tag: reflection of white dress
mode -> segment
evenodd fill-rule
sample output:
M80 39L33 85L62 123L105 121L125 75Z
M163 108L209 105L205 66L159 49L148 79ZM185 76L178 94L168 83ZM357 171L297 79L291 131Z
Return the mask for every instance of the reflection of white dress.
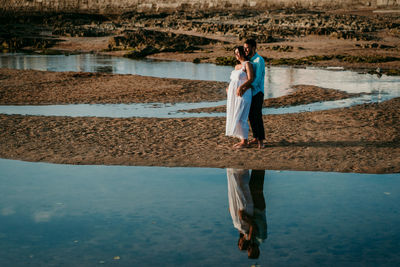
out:
M248 223L240 219L239 215L239 211L242 210L248 214L248 215L253 216L254 210L254 206L249 185L250 178L249 171L250 170L246 170L227 168L228 190L229 208L233 223L234 227L244 234L248 234L250 227Z
M248 139L249 126L247 122L251 103L252 96L251 89L246 90L242 97L236 95L237 88L247 80L247 74L245 71L245 66L246 62L244 62L242 68L238 70L233 70L230 77L231 80L229 85L227 97L227 104L226 127L226 136L232 136L244 139Z

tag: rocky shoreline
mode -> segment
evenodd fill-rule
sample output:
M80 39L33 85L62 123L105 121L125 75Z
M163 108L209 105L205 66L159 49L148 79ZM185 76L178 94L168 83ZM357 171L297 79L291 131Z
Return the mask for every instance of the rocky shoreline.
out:
M118 15L105 15L62 13L26 14L1 15L0 20L4 26L0 28L0 49L4 52L32 51L40 53L100 53L137 58L149 57L199 63L232 64L232 48L247 38L255 38L259 44L259 52L269 65L290 65L341 66L354 69L361 68L374 72L378 66L381 72L390 75L399 75L400 61L399 52L400 28L400 17L398 12L378 13L371 9L355 10L351 11L337 10L326 11L301 9L273 9L266 11L245 10L181 11L155 13L149 12L131 12ZM90 46L86 42L95 44Z

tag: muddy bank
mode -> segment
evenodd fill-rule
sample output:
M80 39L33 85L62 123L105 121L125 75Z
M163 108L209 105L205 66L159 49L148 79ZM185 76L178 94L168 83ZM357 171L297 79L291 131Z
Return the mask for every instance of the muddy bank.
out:
M186 102L196 102L222 100L226 98L225 88L227 84L223 82L203 81L161 78L133 75L127 75L96 73L72 72L55 72L27 70L0 69L0 104L8 105L13 104L37 105L42 104L61 104L94 103L100 104L111 103L150 103L154 102L163 103Z
M119 119L103 118L85 118L0 115L0 157L20 160L75 164L137 165L146 166L179 166L262 169L324 171L375 173L385 173L400 172L400 123L399 119L400 97L380 104L368 104L342 109L294 114L274 115L264 116L267 141L267 147L261 150L254 147L238 150L231 148L236 140L224 136L225 118L196 118L174 119L140 118Z

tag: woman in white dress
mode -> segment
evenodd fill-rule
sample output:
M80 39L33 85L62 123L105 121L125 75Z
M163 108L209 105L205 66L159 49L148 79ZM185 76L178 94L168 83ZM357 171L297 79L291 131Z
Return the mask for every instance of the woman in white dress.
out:
M247 218L253 216L254 212L254 205L249 184L250 178L249 170L239 169L227 168L228 191L229 209L234 227L239 231L239 236L238 245L241 250L246 248L246 243L249 243L253 231L251 221L247 220Z
M236 65L230 76L230 83L227 89L227 105L226 128L226 135L240 138L240 142L234 145L234 148L243 148L248 146L247 138L248 139L249 126L247 122L252 99L252 95L250 87L253 80L254 79L253 68L251 64L246 57L243 46L237 46L234 51L236 58L241 64Z

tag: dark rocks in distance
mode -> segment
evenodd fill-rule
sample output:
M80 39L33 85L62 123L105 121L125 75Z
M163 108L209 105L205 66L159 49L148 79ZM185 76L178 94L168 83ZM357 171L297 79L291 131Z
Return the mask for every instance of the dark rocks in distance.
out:
M92 25L67 25L59 27L53 28L55 29L51 32L55 35L73 37L96 37L109 36L113 34L116 29L115 25L112 23L106 23L108 24L103 23L103 24L96 25L90 24Z
M31 27L27 27L23 24L12 24L5 27L0 27L0 52L17 52L25 47L29 47L33 49L46 49L51 47L61 40L54 38L51 34L50 29L35 26Z
M293 9L287 8L267 11L245 10L202 10L149 13L139 12L130 12L118 15L59 13L6 14L0 15L0 49L7 51L17 51L25 46L41 48L50 48L57 40L48 36L90 37L113 36L109 46L109 50L124 49L133 49L139 58L148 53L195 50L198 46L212 43L217 41L194 35L198 34L235 37L239 40L253 38L260 43L270 43L286 40L291 37L297 37L309 35L322 35L334 38L379 42L378 32L386 31L395 36L400 36L400 18L395 14L391 14L368 16L349 14L334 14L321 11L312 11L305 9ZM176 34L170 31L184 31L193 33L193 35ZM378 48L387 49L392 48L379 46ZM47 36L43 36L43 32L48 32Z
M125 14L120 17L120 20L124 20L138 26L145 27L165 29L193 31L205 34L230 35L238 37L240 40L251 37L256 39L261 43L269 43L292 36L319 35L323 35L343 39L366 40L368 41L378 39L375 35L377 31L385 29L390 30L396 30L399 26L399 19L395 15L369 17L347 14L331 14L320 11L311 11L304 9L286 9L284 10L274 10L270 12L253 11L249 12L237 11L205 11L181 12L153 14L133 13Z
M216 59L216 63L217 65L234 66L239 63L236 58L237 57L231 56L227 56L229 57L217 57Z
M136 58L141 58L153 54L161 52L173 52L177 51L182 52L188 52L199 49L197 46L217 43L218 41L212 39L190 35L182 34L177 34L170 32L166 32L144 29L138 29L134 30L126 30L122 35L113 37L109 44L109 50L132 49L134 50L126 56Z

